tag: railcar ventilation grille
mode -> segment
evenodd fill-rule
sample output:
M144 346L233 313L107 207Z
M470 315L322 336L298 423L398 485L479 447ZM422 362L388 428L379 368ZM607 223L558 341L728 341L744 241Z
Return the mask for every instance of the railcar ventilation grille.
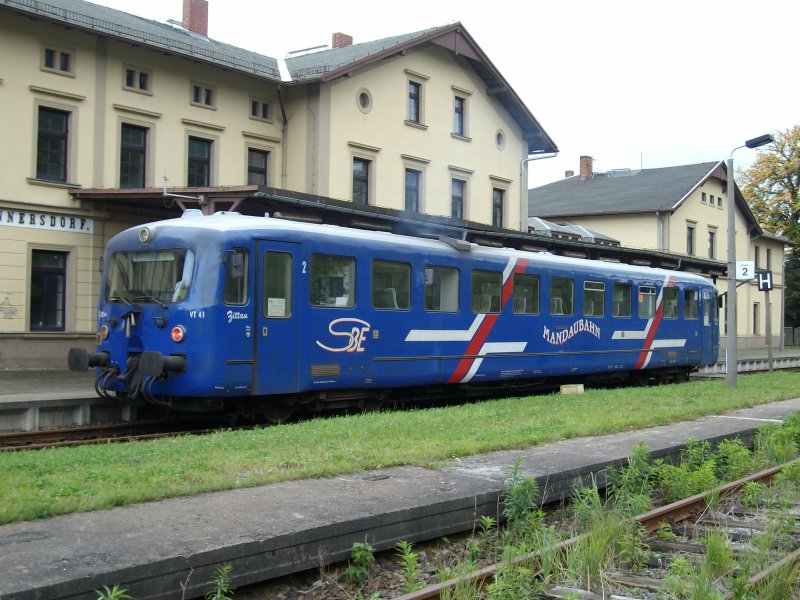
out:
M311 377L336 376L340 376L341 372L340 364L336 364L332 365L311 365Z

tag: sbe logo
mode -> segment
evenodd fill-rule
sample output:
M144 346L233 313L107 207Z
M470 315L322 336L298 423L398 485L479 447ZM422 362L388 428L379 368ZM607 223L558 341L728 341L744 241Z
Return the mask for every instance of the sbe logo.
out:
M365 350L363 345L366 340L366 334L371 330L371 325L365 321L354 318L340 318L332 321L329 325L328 329L330 334L334 336L345 338L347 340L340 340L347 343L343 347L335 348L328 347L317 340L316 343L320 348L330 352L362 352Z

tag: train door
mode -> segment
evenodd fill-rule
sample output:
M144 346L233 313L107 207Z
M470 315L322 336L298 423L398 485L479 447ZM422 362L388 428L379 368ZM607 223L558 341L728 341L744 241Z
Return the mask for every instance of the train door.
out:
M298 381L298 302L296 270L298 266L297 254L299 250L299 244L266 240L259 240L257 248L257 294L258 302L256 336L256 365L254 374L256 395L292 393L297 391Z
M712 364L718 357L718 342L719 336L718 329L719 325L718 321L716 301L716 295L709 290L703 290L702 295L701 349L701 362L704 364Z

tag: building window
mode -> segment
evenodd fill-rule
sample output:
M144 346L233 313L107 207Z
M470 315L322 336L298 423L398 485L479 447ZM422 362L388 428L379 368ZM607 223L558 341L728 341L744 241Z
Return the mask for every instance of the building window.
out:
M766 252L766 270L769 271L771 270L771 249L767 247Z
M466 99L458 96L454 96L453 134L460 136L466 136Z
M722 209L722 202L723 200L721 196L720 195L717 199L717 204L718 208Z
M357 105L359 109L362 113L366 114L370 112L372 107L372 98L370 93L367 89L363 88L358 91L357 98Z
M421 110L421 102L422 84L414 81L408 81L408 101L407 120L414 123L422 123Z
M354 203L368 205L369 203L369 187L370 165L371 161L360 158L353 158L352 177L353 175L353 189L352 198Z
M271 105L268 101L256 98L251 98L250 103L250 118L257 120L269 122L272 118L271 111Z
M706 204L707 202L707 197L706 192L702 192L701 197L701 203Z
M67 158L69 113L49 108L39 107L36 167L36 179L63 182L67 182Z
M688 256L693 256L695 252L695 227L692 225L687 225L686 252Z
M451 217L455 219L464 219L465 193L466 187L466 183L464 180L456 179L452 179L451 184Z
M121 132L120 175L120 188L145 188L146 143L147 128L122 123Z
M405 171L405 210L416 213L420 212L421 179L422 173L416 170L407 168Z
M708 257L712 259L716 258L716 230L709 230L708 233L707 244L708 248Z
M150 93L151 91L151 72L147 70L126 66L124 69L124 89L131 91Z
M38 250L32 250L30 306L30 331L65 331L66 266L68 253Z
M205 84L197 83L191 83L191 104L207 108L216 108L216 91L214 87Z
M247 179L248 185L268 185L268 175L269 153L268 151L249 148L248 151L248 168Z
M190 187L208 187L210 183L211 159L211 148L212 144L211 140L193 137L189 137L188 152L188 168L187 185Z
M51 46L47 46L43 48L42 65L42 69L63 75L74 75L73 67L74 69L73 51Z
M760 248L757 244L754 247L754 259L755 267L756 269L760 269Z
M492 225L496 227L503 227L504 221L504 197L505 193L504 190L497 188L493 188L492 193Z
M709 206L713 208L715 205L715 199L714 195L710 195L709 198Z
M759 335L760 331L760 324L759 320L760 314L759 307L759 303L753 303L753 318L752 322L753 324L752 331L753 335Z

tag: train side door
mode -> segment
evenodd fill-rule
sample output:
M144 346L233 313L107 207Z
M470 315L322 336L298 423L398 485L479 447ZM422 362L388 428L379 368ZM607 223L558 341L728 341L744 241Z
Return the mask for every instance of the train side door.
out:
M299 244L266 240L259 240L257 248L258 263L257 268L258 273L256 295L258 302L256 340L255 390L257 395L291 393L297 391L299 350L298 343L298 311L297 276Z
M701 348L701 361L705 364L709 364L717 359L718 351L718 346L716 340L718 340L718 329L719 325L717 316L716 297L710 290L703 290L702 295Z

